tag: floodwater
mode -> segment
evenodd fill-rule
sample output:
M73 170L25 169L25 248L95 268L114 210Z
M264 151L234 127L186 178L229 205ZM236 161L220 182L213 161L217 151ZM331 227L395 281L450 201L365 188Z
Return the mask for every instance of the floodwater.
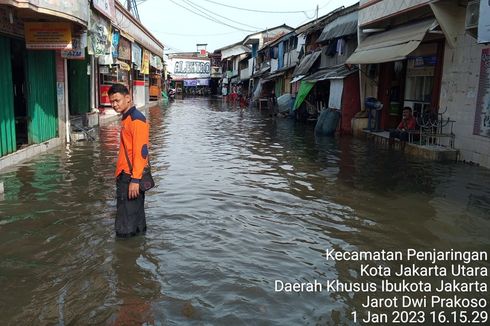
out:
M366 141L349 137L316 139L311 125L303 125L284 118L271 118L267 113L226 107L217 99L185 99L166 108L153 107L146 113L151 125L151 158L158 187L147 194L147 235L125 240L116 240L113 231L115 211L114 168L119 136L117 123L101 128L99 141L77 143L55 150L1 173L6 190L0 201L0 319L8 325L74 325L97 324L120 325L316 325L353 324L352 311L362 312L365 293L334 292L294 293L275 292L275 281L292 282L361 281L358 262L326 260L325 250L403 250L408 248L488 251L490 247L490 170L458 163L437 163L421 161L392 150L380 148ZM487 293L473 293L489 300ZM488 268L488 262L477 263Z

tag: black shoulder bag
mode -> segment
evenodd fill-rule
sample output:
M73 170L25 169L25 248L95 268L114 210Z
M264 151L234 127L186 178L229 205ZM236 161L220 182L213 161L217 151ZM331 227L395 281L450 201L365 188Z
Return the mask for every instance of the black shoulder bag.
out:
M143 172L142 177L139 184L140 191L145 192L149 190L155 186L155 183L151 173L151 166L150 161L148 156L148 165L144 168ZM121 140L124 148L126 159L130 169L130 173L132 174L133 168L130 160L128 154L124 141L121 135Z

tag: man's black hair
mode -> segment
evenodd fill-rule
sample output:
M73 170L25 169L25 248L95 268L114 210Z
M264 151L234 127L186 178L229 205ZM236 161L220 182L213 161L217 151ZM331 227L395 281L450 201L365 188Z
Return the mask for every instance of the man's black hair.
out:
M122 95L129 95L129 91L127 87L121 84L113 84L108 91L108 95L110 96L114 94L119 93Z

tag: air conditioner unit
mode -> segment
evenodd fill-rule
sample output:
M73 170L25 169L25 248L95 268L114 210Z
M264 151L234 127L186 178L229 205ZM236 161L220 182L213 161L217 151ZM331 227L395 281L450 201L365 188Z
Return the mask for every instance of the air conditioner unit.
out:
M478 26L479 15L480 1L478 0L472 0L474 1L469 1L468 4L466 11L466 15L465 26L466 29L470 29L477 28Z

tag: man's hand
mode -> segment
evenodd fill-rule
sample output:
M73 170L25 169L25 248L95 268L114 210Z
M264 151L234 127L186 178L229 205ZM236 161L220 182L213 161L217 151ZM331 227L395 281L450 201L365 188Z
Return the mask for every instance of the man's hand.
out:
M129 186L128 195L129 199L134 199L138 197L139 193L139 183L130 182Z

